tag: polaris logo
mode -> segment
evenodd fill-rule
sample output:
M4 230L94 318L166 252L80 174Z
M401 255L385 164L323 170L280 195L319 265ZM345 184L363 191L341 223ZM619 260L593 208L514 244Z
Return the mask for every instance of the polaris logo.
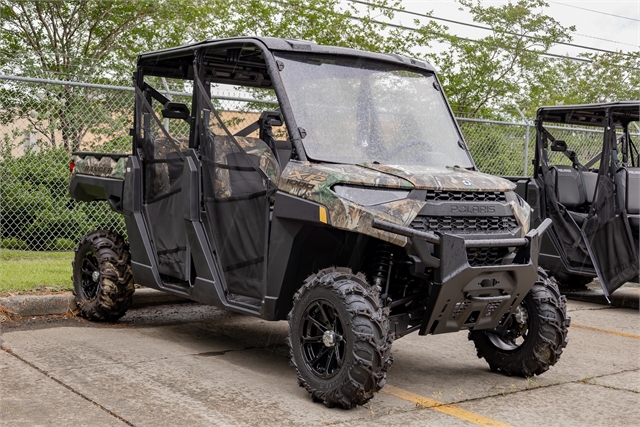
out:
M455 205L451 207L451 213L472 214L484 214L495 213L496 209L495 206L481 205Z

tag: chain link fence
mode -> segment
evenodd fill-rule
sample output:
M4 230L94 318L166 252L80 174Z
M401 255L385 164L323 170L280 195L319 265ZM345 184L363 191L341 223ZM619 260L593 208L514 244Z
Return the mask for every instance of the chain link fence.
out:
M25 78L12 76L0 76L0 249L68 250L73 248L82 235L94 229L112 229L126 235L123 217L111 211L107 203L80 203L68 198L69 162L73 151L126 153L131 151L131 138L128 134L133 122L134 88ZM536 130L531 123L515 123L459 118L458 122L478 167L484 172L499 175L531 175ZM233 96L214 95L222 118L233 133L256 121L261 111L275 108L274 102ZM559 128L551 132L559 139L565 139L582 159L590 158L599 151L602 134L584 129ZM153 86L173 101L190 103L189 87L177 87L175 82L158 81ZM553 163L567 163L559 158Z

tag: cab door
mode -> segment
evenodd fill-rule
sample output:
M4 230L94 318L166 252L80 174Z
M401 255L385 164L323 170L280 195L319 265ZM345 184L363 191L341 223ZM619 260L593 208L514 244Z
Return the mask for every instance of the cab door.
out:
M606 122L602 154L594 198L591 208L581 230L587 248L604 292L607 297L622 285L638 276L639 266L637 249L630 226L624 196L624 190L618 157L615 126L612 122L611 110L607 110Z

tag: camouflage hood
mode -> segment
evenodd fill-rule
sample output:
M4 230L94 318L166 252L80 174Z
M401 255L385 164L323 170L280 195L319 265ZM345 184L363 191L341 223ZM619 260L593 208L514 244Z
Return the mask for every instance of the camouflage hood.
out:
M358 166L402 178L410 182L417 189L429 189L449 191L510 191L516 188L515 184L502 178L475 171L454 167L427 167L418 165L404 166L398 166L374 164L370 163L361 163Z
M515 189L515 185L509 181L490 175L458 168L432 168L417 166L390 166L364 163L357 165L333 164L316 164L308 162L290 161L282 172L278 185L279 190L300 197L317 202L327 207L331 225L336 228L359 232L403 246L407 243L407 238L372 228L372 220L376 218L407 227L427 202L408 198L372 206L363 206L338 197L331 189L337 184L405 190L418 189L429 189L451 191L509 191Z

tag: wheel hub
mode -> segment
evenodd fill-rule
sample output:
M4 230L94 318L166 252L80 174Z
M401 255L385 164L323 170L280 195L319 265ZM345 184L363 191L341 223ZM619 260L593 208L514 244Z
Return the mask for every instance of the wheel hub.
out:
M529 326L529 313L523 301L517 308L516 308L507 324L505 329L497 333L487 332L487 336L494 346L504 351L514 351L523 345L527 338Z
M528 314L526 310L521 306L523 305L519 305L516 310L514 314L514 317L517 323L521 325L525 324L528 320Z
M100 275L99 271L94 271L91 276L93 281L96 282L99 280L100 276Z
M339 342L342 340L342 337L334 332L335 331L328 330L324 332L322 340L325 346L328 347L333 347Z

